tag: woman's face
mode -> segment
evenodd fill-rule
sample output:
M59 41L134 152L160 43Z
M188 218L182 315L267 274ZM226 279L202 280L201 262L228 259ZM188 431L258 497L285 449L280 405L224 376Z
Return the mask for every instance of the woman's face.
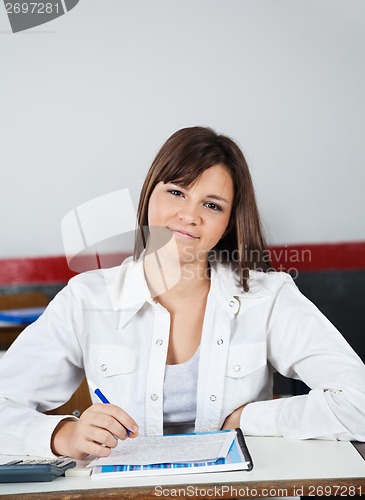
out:
M166 183L161 182L156 185L150 197L148 209L148 225L166 228L172 232L179 252L180 260L188 262L200 261L206 263L209 251L215 246L222 237L229 223L234 195L234 188L231 176L227 168L220 163L204 171L194 184L188 187L183 187L175 183Z

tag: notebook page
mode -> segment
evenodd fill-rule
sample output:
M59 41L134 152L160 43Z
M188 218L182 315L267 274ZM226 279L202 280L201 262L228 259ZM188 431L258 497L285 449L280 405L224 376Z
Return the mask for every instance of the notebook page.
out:
M178 463L202 461L213 461L227 456L230 447L236 435L236 431L229 431L227 432L200 433L195 434L154 436L143 436L119 442L117 448L113 449L109 457L98 458L92 461L89 465L90 467L106 465L141 465L167 463Z

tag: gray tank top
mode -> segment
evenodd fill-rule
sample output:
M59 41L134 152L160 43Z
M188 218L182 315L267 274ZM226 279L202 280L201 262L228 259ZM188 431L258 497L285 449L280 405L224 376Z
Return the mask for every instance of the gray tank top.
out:
M178 434L194 432L196 414L197 392L197 385L199 358L199 348L190 359L183 363L172 365L166 365L165 370L163 400L163 414L164 434Z

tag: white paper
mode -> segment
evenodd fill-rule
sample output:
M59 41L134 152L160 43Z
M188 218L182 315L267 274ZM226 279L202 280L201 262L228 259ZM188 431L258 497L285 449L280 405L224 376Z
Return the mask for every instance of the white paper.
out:
M220 458L225 458L236 435L236 431L222 432L217 431L213 433L189 434L157 436L140 436L136 438L130 438L124 441L120 441L117 447L111 451L109 457L99 458L92 461L89 465L90 467L106 465L143 465L165 463L178 463L204 461L214 461Z

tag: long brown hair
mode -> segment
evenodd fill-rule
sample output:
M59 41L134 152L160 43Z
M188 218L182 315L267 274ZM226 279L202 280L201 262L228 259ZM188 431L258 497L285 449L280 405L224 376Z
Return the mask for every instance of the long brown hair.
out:
M191 127L182 129L176 132L166 141L157 154L148 172L141 191L137 214L137 227L134 252L134 259L138 259L142 251L146 246L146 238L145 229L148 225L148 206L150 197L156 185L160 182L176 182L185 187L192 185L206 169L218 164L223 164L228 170L232 178L235 193L229 225L224 235L213 250L220 260L235 262L243 289L248 291L248 284L249 270L258 269L264 271L268 269L270 264L265 258L266 245L264 239L251 176L243 153L233 140L206 127Z

